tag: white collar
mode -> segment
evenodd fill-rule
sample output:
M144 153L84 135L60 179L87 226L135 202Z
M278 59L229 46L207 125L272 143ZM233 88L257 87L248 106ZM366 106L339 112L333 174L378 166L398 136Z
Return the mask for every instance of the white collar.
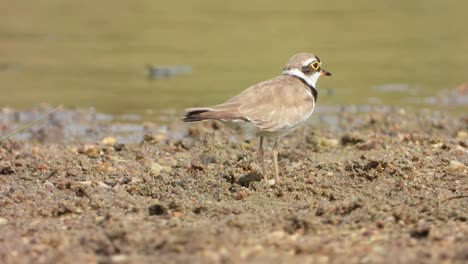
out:
M297 69L291 69L289 70L285 70L281 73L284 75L288 75L297 77L306 82L308 86L313 87L315 90L315 86L317 81L320 76L320 73L315 73L310 76L305 75L303 72Z

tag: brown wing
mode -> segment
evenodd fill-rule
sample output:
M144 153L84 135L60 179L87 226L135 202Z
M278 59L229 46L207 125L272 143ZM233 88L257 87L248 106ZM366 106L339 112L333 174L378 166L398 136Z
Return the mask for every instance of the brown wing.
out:
M313 99L307 91L308 87L302 83L299 79L291 76L280 76L255 85L247 89L237 96L223 104L215 108L233 107L231 109L236 111L239 116L250 121L263 130L270 131L275 131L284 128L295 126L304 121L309 115L313 109L314 105Z
M214 119L236 121L247 121L253 123L262 130L273 132L281 129L295 126L304 121L309 116L313 109L314 105L313 99L308 91L309 88L297 78L283 75L257 84L248 88L241 93L222 104L209 107L192 108L186 109L186 113L183 120L187 122L200 121L206 119Z

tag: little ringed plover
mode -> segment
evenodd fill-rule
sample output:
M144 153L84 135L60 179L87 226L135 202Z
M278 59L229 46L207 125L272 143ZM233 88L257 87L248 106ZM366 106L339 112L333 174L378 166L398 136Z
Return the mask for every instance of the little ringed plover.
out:
M288 134L301 125L310 117L314 110L318 95L316 83L321 75L329 76L332 74L322 68L320 59L315 55L308 53L298 53L289 59L283 70L282 75L253 85L224 103L208 107L199 107L186 109L183 121L188 122L193 122L205 120L218 120L239 125L246 136L255 136L260 138L258 152L263 176L266 181L268 180L265 165L263 145L264 137L274 139L273 157L276 183L279 181L279 173L277 157L280 138Z

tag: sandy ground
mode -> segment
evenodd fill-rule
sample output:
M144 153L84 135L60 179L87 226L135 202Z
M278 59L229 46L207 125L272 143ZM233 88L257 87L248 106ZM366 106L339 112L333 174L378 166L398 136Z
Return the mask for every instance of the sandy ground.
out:
M262 181L256 155L257 141L245 142L221 124L208 122L191 126L174 125L160 133L147 134L140 143L124 144L112 137L85 143L42 143L36 140L7 140L0 143L0 263L309 263L468 263L468 117L428 112L407 113L398 109L364 114L340 114L335 125L307 125L282 140L280 152L281 182L272 185ZM268 156L268 172L273 175L271 158Z

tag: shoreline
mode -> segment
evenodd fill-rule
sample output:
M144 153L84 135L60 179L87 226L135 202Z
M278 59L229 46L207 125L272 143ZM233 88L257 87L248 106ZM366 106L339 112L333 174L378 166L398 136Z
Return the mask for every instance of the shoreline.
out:
M163 135L168 139L180 139L186 136L186 131L189 125L179 121L184 111L180 110L170 110L162 111L157 115L148 116L133 114L114 115L107 113L96 112L93 108L71 108L61 107L26 130L14 135L12 139L42 143L63 143L68 144L75 143L92 142L96 143L107 137L113 137L122 144L138 144L144 139L145 135L157 134L159 138ZM320 105L308 121L307 125L322 125L331 126L337 129L346 126L344 122L361 122L368 116L394 112L433 115L449 115L462 118L465 114L463 105L450 108L420 108L379 105ZM55 107L47 104L42 104L31 108L19 110L8 107L0 108L0 135L6 135L21 129L24 125L37 119ZM352 123L347 125L356 125Z

